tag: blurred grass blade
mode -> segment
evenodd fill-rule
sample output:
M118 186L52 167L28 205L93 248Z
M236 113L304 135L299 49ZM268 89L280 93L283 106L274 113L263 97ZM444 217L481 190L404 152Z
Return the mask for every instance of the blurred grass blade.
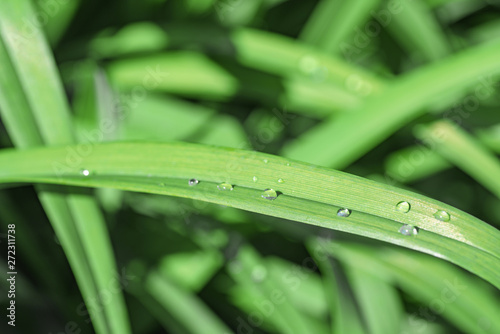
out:
M461 169L476 180L500 199L500 161L494 154L487 149L476 139L449 121L439 121L427 126L423 125L417 128L416 133L417 137L424 141L434 149L447 160Z
M152 55L120 59L111 62L107 67L107 71L115 86L123 90L131 90L137 87L143 87L152 91L169 93L185 97L219 101L227 101L234 97L242 96L274 106L278 103L286 105L305 114L311 114L328 115L335 111L353 108L359 105L360 99L342 86L324 82L311 82L302 78L293 78L282 80L263 74L258 75L252 74L247 70L239 68L234 68L230 71L205 55L190 51L176 51L178 52L159 53ZM357 85L358 78L354 76L347 86Z
M365 271L390 283L394 283L406 293L425 305L412 315L424 318L423 324L415 321L414 326L418 325L417 331L425 330L427 321L435 321L437 315L444 317L467 333L497 333L500 329L500 321L497 315L500 311L500 304L497 297L498 291L494 291L491 286L484 284L477 284L468 274L449 264L443 263L438 259L421 254L413 254L403 249L388 247L373 247L345 242L321 240L322 247L327 253L337 258L345 265L354 267L358 270Z
M377 334L400 333L400 328L401 324L399 322L404 312L402 303L395 287L376 276L367 273L364 270L356 268L348 268L346 271L354 293L366 322L370 333Z
M36 14L28 0L19 1L8 0L0 2L0 36L2 40L2 58L5 62L4 66L13 67L6 72L13 77L14 86L16 97L23 107L22 119L15 119L15 100L2 99L2 112L16 125L9 131L16 133L16 137L21 138L23 130L34 128L36 122L42 139L47 145L68 144L73 142L72 126L67 102L52 55L40 27L33 25L29 31L24 29L26 22L36 22ZM74 271L96 325L96 330L100 333L129 333L130 329L121 290L111 295L110 300L105 303L101 300L103 291L107 291L109 283L115 280L116 267L102 216L93 199L88 195L76 196L70 195L66 197L53 187L42 187L40 199L62 244ZM92 302L96 297L105 309L104 315L91 309L96 306ZM40 146L43 142L35 142L35 137L23 144ZM96 255L95 250L103 251ZM91 276L87 275L90 267ZM81 245L85 254L81 253Z
M65 252L85 301L87 305L91 305L91 299L98 293L81 245L78 235L74 226L73 218L65 200L66 196L53 186L37 185L35 187L42 205ZM32 115L31 110L16 72L13 66L4 44L5 37L0 38L0 61L3 71L0 77L0 110L5 126L13 142L17 147L24 148L43 145L42 139ZM96 313L91 315L97 333L107 333L106 322L102 313Z
M83 157L80 165L68 165L67 154L78 147L63 147L45 148L22 151L3 150L0 155L0 183L36 182L66 184L93 187L107 187L192 198L339 230L393 243L441 257L464 267L500 287L500 279L496 273L500 259L500 232L491 226L455 208L423 196L340 172L287 160L279 157L258 153L183 143L141 143L111 143L93 145L91 153ZM418 237L403 236L398 231L402 224L416 225L419 229ZM272 202L261 197L264 188L274 188L282 193ZM395 208L400 201L407 201L411 206L411 210L405 214ZM230 182L234 187L233 191L219 191L217 185L222 182ZM337 216L339 208L350 208L353 212L348 218ZM189 186L187 180L195 178L201 182L195 187ZM253 180L254 175L260 181L256 184ZM448 215L437 215L444 210ZM81 174L82 167L89 172ZM278 182L279 177L287 182ZM33 170L36 161L37 169Z
M384 10L389 13L385 22L381 22L405 49L412 54L419 55L429 61L433 61L446 57L450 52L450 47L446 37L433 14L430 10L427 5L420 1L402 0L397 9L393 2L388 2L388 8ZM391 18L394 20L392 23Z
M37 14L40 21L45 23L42 24L49 43L53 46L57 44L64 34L67 28L70 24L80 4L81 0L65 1L56 1L36 0L37 10Z
M270 272L271 266L267 265L265 260L261 258L257 251L249 245L245 245L239 248L237 256L229 266L229 272L231 276L237 283L237 289L231 293L238 301L248 314L263 313L262 322L265 328L287 334L298 334L306 332L314 326L310 323L308 318L304 313L299 311L288 298L287 294L282 287L284 275L272 275ZM252 321L248 323L243 322L241 326L251 330L251 326L256 326L257 321ZM287 276L286 281L293 280ZM252 296L246 299L245 296Z
M366 19L370 16L370 12L380 4L381 0L372 0L359 2L355 1L322 0L316 6L314 11L301 32L300 39L309 44L313 45L329 54L338 54L341 49L339 45L344 42L346 42L346 38L359 31L364 34L363 29L369 29L368 24L364 25ZM374 20L368 22L374 23Z
M387 176L401 183L411 183L425 178L444 170L453 167L450 163L436 152L422 145L418 146L411 146L395 152L388 157L385 162L385 169Z
M395 288L379 277L346 262L341 265L330 251L324 239L317 238L308 240L306 244L309 251L318 265L324 277L324 283L328 290L335 290L332 296L328 296L331 304L332 318L337 333L352 333L361 331L376 334L400 333L403 307ZM336 295L338 300L336 302L332 300ZM364 325L362 329L360 323Z
M166 277L162 276L155 271L151 271L145 279L144 286L145 290L169 313L190 333L231 333L225 324L221 322L215 314L198 298L190 292L184 290L168 280ZM193 321L193 314L197 316Z
M349 113L342 114L323 123L311 130L300 138L285 147L284 152L287 157L325 166L330 166L336 168L343 168L355 161L398 129L404 124L424 113L426 108L430 107L443 95L450 91L460 92L464 89L470 89L477 85L482 84L481 80L493 80L492 75L500 74L500 58L496 56L500 51L500 42L497 41L474 47L449 57L444 61L432 64L418 69L395 80L392 85L381 93L367 100L363 105Z
M350 64L340 58L336 58L295 40L267 32L251 29L239 29L232 32L231 39L237 50L237 59L244 65L264 71L287 77L304 76L314 79L314 75L323 68L327 71L326 82L331 82L346 89L352 93L361 96L367 95L367 90L359 84L369 87L369 94L378 92L384 87L384 81L368 71Z
M330 317L332 322L331 333L345 333L362 334L367 332L366 324L360 310L344 271L332 257L324 257L318 258L316 255L315 260L324 278L325 291L327 295L327 299L330 305Z

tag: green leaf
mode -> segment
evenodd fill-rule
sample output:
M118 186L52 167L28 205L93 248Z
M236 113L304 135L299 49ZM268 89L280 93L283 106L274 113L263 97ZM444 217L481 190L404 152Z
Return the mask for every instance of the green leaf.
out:
M6 69L6 76L0 80L2 90L12 91L13 97L0 99L2 113L7 120L6 124L13 135L16 144L22 147L46 145L68 144L73 142L73 132L68 105L51 52L40 27L33 25L29 26L25 22L36 22L36 14L28 0L18 1L7 0L0 3L0 60ZM105 312L96 312L95 301L102 302L102 294L109 289L108 283L115 281L116 266L103 217L94 200L86 191L79 191L75 194L67 195L57 187L41 185L37 189L40 200L65 251L98 333L129 333L130 331L125 305L121 291L111 294L110 300L102 305ZM33 136L25 132L36 129ZM18 102L21 108L17 110Z
M475 179L494 194L500 199L500 163L497 157L473 137L449 121L439 121L427 126L423 125L417 128L416 135L427 143L448 161L455 165Z
M496 56L500 51L500 42L497 41L474 47L447 58L443 61L419 68L393 81L390 87L379 94L370 98L356 110L333 117L308 132L284 148L284 154L288 157L321 165L342 168L350 164L381 142L403 125L425 113L426 108L432 107L434 103L450 92L460 92L465 89L471 89L482 79L500 73L500 58Z
M388 283L398 286L407 294L412 296L424 305L412 314L413 318L418 317L425 318L420 321L413 320L413 326L420 331L425 330L428 322L435 321L437 315L448 319L452 324L456 324L462 331L469 333L494 333L500 330L500 321L497 316L500 309L500 304L496 296L497 292L490 286L482 284L466 273L452 265L444 263L438 259L421 254L413 254L403 249L391 247L374 247L346 242L320 240L317 244L328 254L340 260L343 265L363 271Z
M356 234L400 245L444 258L473 272L500 288L500 280L496 274L500 259L500 232L491 226L455 208L423 196L340 172L260 153L182 143L111 143L94 145L88 156L80 155L81 164L72 164L70 152L78 153L78 146L45 148L21 151L5 150L0 154L0 183L36 182L75 185L89 187L107 187L191 198L238 208ZM419 227L418 236L405 236L397 232L403 223ZM263 189L272 188L282 193L273 201L267 200L261 197ZM396 206L401 200L410 203L411 209L406 213L396 210ZM349 217L337 216L339 208L348 208L353 211ZM233 184L233 190L222 191L216 186L222 182ZM201 181L195 186L189 186L187 181L193 177ZM449 213L449 220L444 217L440 210ZM82 168L89 172L81 174ZM252 181L255 175L259 182Z

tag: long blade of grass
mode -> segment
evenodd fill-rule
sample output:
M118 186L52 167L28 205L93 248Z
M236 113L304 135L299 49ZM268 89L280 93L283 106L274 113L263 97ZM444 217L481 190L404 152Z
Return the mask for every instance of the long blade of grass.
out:
M163 276L152 270L145 279L144 286L145 290L168 312L190 333L231 333L225 324L221 322L218 318L203 302L190 292L180 288ZM191 316L194 314L196 315L196 320Z
M266 154L182 143L135 143L111 143L92 146L92 153L83 158L81 166L67 165L67 151L76 148L60 147L36 149L19 152L5 149L0 155L0 183L34 182L66 184L90 187L106 187L192 198L293 220L356 234L396 244L442 257L471 271L500 287L500 279L497 274L500 258L500 232L491 226L455 208L423 196L333 170L309 165ZM398 231L402 224L412 224L421 229L417 237L402 236ZM262 198L262 191L267 188L273 188L282 193L273 202ZM407 214L397 210L397 204L405 200L412 206ZM232 191L217 190L219 182L228 182L235 186ZM349 208L353 212L348 218L336 215L339 208ZM189 186L187 180L195 178L201 182L195 186ZM37 170L32 169L36 161ZM82 168L89 172L81 173Z
M73 217L67 206L65 195L59 192L53 187L45 185L36 185L36 190L44 210L49 218L68 259L75 276L76 281L82 292L83 297L87 305L91 305L91 301L98 292L91 274L77 233L73 223ZM0 99L0 111L7 130L13 142L17 147L24 148L43 145L42 138L31 113L30 106L25 96L20 82L4 44L4 38L0 38L0 63L4 72L0 76L0 86L1 90ZM98 333L106 333L106 323L103 313L92 314L93 325Z
M16 75L23 90L16 93L19 98L24 93L23 99L30 108L44 142L49 145L73 143L72 127L66 98L58 76L56 66L42 31L35 24L26 32L26 22L36 22L36 15L29 1L17 1L7 0L0 3L0 32L7 54L2 58L10 58L8 65L12 65L11 75ZM66 253L70 259L76 275L81 275L78 279L79 283L84 286L94 280L95 288L91 295L90 289L83 288L87 302L96 297L101 300L103 291L109 290L108 284L115 280L116 266L102 215L92 197L88 195L67 196L67 201L62 194L53 195L53 187L50 192L42 193L41 198L56 232L65 241L61 241ZM112 294L109 301L103 303L106 325L102 322L101 315L97 315L97 329L101 332L129 333L130 330L122 293L119 291ZM84 256L78 253L79 244L83 245ZM90 268L92 275L90 282L88 274L81 274ZM6 113L13 113L12 106L8 104ZM103 252L96 254L95 249L99 249ZM27 123L28 116L23 123ZM88 263L88 268L83 264ZM92 305L87 303L88 308Z
M426 306L418 309L418 315L432 321L438 316L442 316L458 326L463 331L469 333L494 333L499 331L500 321L497 316L500 309L500 303L496 297L497 291L493 291L490 286L481 284L459 269L434 258L421 254L412 254L405 250L386 247L375 247L338 241L330 242L322 240L321 244L326 253L337 258L344 264L367 272L393 284L397 284L404 292L414 297ZM420 331L426 327L420 325ZM489 327L480 327L485 324Z
M321 0L317 5L311 16L301 32L300 39L323 50L328 53L332 54L339 53L340 50L339 45L344 42L347 36L354 33L358 29L364 29L361 25L369 16L371 11L380 4L381 0L372 0L360 2L356 1Z
M436 19L430 11L427 5L418 1L403 0L400 4L400 8L393 15L389 15L388 22L382 23L386 26L388 30L408 52L419 54L425 59L431 61L441 59L450 53L450 47L446 37L443 32ZM395 6L391 2L387 6ZM389 22L391 18L393 18L393 22Z
M496 156L485 148L479 141L475 139L457 126L447 121L439 121L427 126L423 125L417 128L416 135L430 145L442 156L447 160L461 169L472 177L498 197L500 199L500 162Z
M385 139L402 125L424 113L426 108L430 106L450 91L460 92L464 89L471 88L482 78L500 73L500 58L496 56L500 51L500 42L496 41L491 43L477 46L450 57L444 61L420 68L394 81L390 88L366 101L363 105L349 113L344 113L323 123L307 133L284 149L284 153L288 157L321 165L342 168L348 165Z

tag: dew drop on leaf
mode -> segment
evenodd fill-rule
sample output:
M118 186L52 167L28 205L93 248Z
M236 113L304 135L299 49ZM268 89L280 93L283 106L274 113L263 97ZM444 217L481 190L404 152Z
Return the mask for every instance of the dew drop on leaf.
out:
M254 175L252 179L254 181L252 182L257 182L258 180L259 179L255 176Z
M275 190L271 189L267 189L262 193L261 197L268 200L273 200L277 198L278 196L277 192Z
M84 176L88 176L90 175L90 171L86 169L82 169L80 172L80 174Z
M188 182L189 186L194 186L198 184L199 182L197 179L193 178L192 180L191 178Z
M418 230L415 226L407 224L404 224L399 230L400 233L406 236L418 235Z
M408 213L410 211L411 207L410 203L405 201L400 201L396 206L396 210L403 213Z
M346 208L341 208L343 209L339 209L337 213L337 216L342 217L349 217L351 214L351 210L350 210Z
M439 210L435 212L434 215L435 218L441 221L446 222L450 221L450 214L448 212L441 210Z
M278 179L278 183L284 183L285 182L284 179L280 178Z
M225 191L231 191L233 190L233 186L231 184L227 183L222 183L218 185L217 184L217 188L220 190Z

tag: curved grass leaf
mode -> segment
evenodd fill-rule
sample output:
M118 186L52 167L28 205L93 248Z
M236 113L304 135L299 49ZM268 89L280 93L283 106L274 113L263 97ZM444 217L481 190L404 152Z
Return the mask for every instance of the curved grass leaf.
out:
M426 60L434 61L444 57L450 53L450 47L447 39L437 21L428 7L423 2L404 0L400 4L398 10L394 14L389 16L388 22L382 23L399 42L404 47L410 52L420 53ZM394 21L390 22L392 16ZM394 6L392 3L387 6Z
M13 136L15 144L24 147L64 144L72 143L74 141L68 105L58 74L54 60L40 26L33 24L28 26L30 22L37 22L37 16L29 1L8 1L0 2L0 37L1 41L0 54L1 66L7 70L1 73L0 87L2 91L12 93L11 97L0 99L2 113L7 120L6 124ZM113 294L108 302L102 304L104 312L95 310L95 300L101 301L102 293L109 290L108 285L115 280L116 266L102 215L93 199L87 191L67 195L58 188L52 186L40 185L36 187L39 198L64 249L98 333L129 333L130 329L124 301L121 291ZM34 130L34 135L27 133Z
M416 135L422 140L432 143L434 149L448 161L454 164L475 179L499 198L500 198L500 163L497 157L479 142L451 122L443 121L439 121L427 126L423 125L417 128Z
M354 1L347 1L323 0L318 3L315 9L301 33L301 39L329 53L339 54L340 49L339 44L345 41L346 37L355 33L358 29L363 28L362 24L369 16L372 11L380 4L381 0L373 0L360 2Z
M344 113L323 123L305 134L299 139L285 147L284 153L288 157L335 168L342 168L353 162L385 139L404 124L425 113L426 109L432 106L450 92L460 92L465 89L469 89L478 84L478 80L500 73L500 60L497 56L500 52L500 42L496 41L491 43L480 45L445 59L444 61L420 68L394 81L390 87L368 100L358 108L349 113Z
M412 296L423 304L412 316L426 318L412 323L418 332L426 329L428 322L436 321L436 316L441 316L449 320L466 333L497 333L500 329L500 321L497 315L500 309L500 304L497 297L498 291L492 291L491 286L481 284L459 269L434 258L421 254L412 254L405 250L391 247L374 247L346 242L319 240L314 242L328 254L340 260L345 266L354 268L376 277L392 285L397 285L407 294Z
M491 226L463 212L445 204L413 193L340 172L293 161L266 154L183 143L111 143L91 146L84 151L78 146L44 148L22 151L4 150L0 155L0 183L30 182L63 184L90 187L106 187L184 197L230 206L242 209L369 237L421 251L446 259L461 266L500 287L500 279L497 274L500 267L500 232ZM420 230L418 236L403 236L398 231L402 224L416 225ZM262 198L262 190L272 188L279 192L278 197L273 201ZM400 200L411 204L411 210L406 214L395 209ZM434 216L438 210L445 210L450 216L449 222ZM349 208L353 213L348 217L337 216L338 208ZM218 190L217 184L227 182L234 186L233 190ZM201 181L195 186L189 186L187 181L193 177Z

